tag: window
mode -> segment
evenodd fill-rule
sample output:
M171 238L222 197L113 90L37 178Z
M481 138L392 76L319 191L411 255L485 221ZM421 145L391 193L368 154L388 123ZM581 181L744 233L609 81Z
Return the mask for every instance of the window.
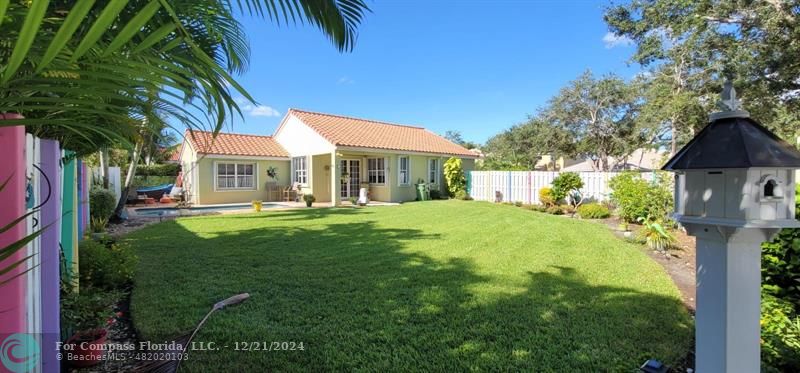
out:
M367 171L368 176L368 180L370 184L384 184L386 181L386 175L385 158L368 158L367 161L368 168Z
M439 175L438 160L439 159L429 159L429 176L428 183L434 184L438 184Z
M293 183L307 184L307 158L304 156L292 158L293 178Z
M398 159L398 181L399 185L410 185L409 161L409 157L405 156L400 156Z
M255 165L252 163L216 163L216 189L254 189L255 185Z

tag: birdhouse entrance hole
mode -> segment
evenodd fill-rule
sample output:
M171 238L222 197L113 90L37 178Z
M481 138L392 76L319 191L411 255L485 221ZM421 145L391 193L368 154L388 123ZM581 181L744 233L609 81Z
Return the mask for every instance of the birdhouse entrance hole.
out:
M769 198L774 198L775 196L774 192L776 185L777 187L777 183L774 179L770 179L766 183L765 182L763 196Z

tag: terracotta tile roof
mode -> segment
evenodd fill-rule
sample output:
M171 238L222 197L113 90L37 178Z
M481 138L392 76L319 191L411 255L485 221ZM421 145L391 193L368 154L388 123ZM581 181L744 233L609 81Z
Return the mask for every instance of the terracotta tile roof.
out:
M424 128L330 114L312 112L295 109L289 109L288 115L294 115L334 145L430 153L471 157L478 157L475 153L440 136Z
M179 149L175 148L169 148L166 150L171 151L171 152L170 156L168 160L173 162L177 162L180 161L180 153Z
M191 143L193 149L199 153L204 154L227 155L252 156L265 157L289 157L288 152L271 136L225 133L220 133L214 138L212 132L195 130L190 133L188 130L185 134L185 139Z

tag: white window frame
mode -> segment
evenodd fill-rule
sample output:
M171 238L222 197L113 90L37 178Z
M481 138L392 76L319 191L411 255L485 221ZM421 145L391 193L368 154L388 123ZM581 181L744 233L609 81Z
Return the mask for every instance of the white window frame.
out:
M213 164L213 181L214 191L250 191L257 190L259 181L258 174L258 162L224 161L215 161ZM234 173L233 177L234 181L234 187L220 187L218 181L218 176L219 165L234 165ZM240 165L247 166L247 165L252 166L252 174L253 182L251 187L242 187L238 186L239 176L238 171Z
M292 183L298 183L303 186L308 186L308 169L309 171L308 162L308 156L299 156L297 157L292 157L291 162L291 171ZM300 161L301 159L303 168L301 169L297 167L296 161ZM298 180L298 178L302 178L302 181Z
M411 186L410 161L410 156L398 156L398 186ZM404 170L401 163L404 158L406 161L406 167ZM406 175L405 182L403 180L403 172Z
M382 157L368 157L367 160L367 168L366 179L370 185L386 185L388 176L387 169L388 169L387 164L386 158ZM378 164L379 159L382 167L381 169L377 168ZM375 177L376 182L371 181L373 174ZM383 178L383 182L378 182L381 175ZM372 169L372 164L373 160L376 168Z
M441 163L439 158L429 158L427 162L428 164L428 173L426 176L426 183L430 184L434 184L439 187L440 183L440 163ZM435 174L434 181L430 181L431 172L435 171ZM436 161L436 166L435 170L431 167L432 165L432 161Z

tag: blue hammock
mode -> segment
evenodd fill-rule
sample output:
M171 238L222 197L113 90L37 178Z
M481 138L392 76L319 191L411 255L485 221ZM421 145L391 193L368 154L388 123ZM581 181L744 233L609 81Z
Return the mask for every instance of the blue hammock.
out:
M155 198L159 198L162 194L170 192L174 184L165 184L161 185L141 188L137 189L137 194L146 194L151 197ZM158 197L152 197L157 196Z

